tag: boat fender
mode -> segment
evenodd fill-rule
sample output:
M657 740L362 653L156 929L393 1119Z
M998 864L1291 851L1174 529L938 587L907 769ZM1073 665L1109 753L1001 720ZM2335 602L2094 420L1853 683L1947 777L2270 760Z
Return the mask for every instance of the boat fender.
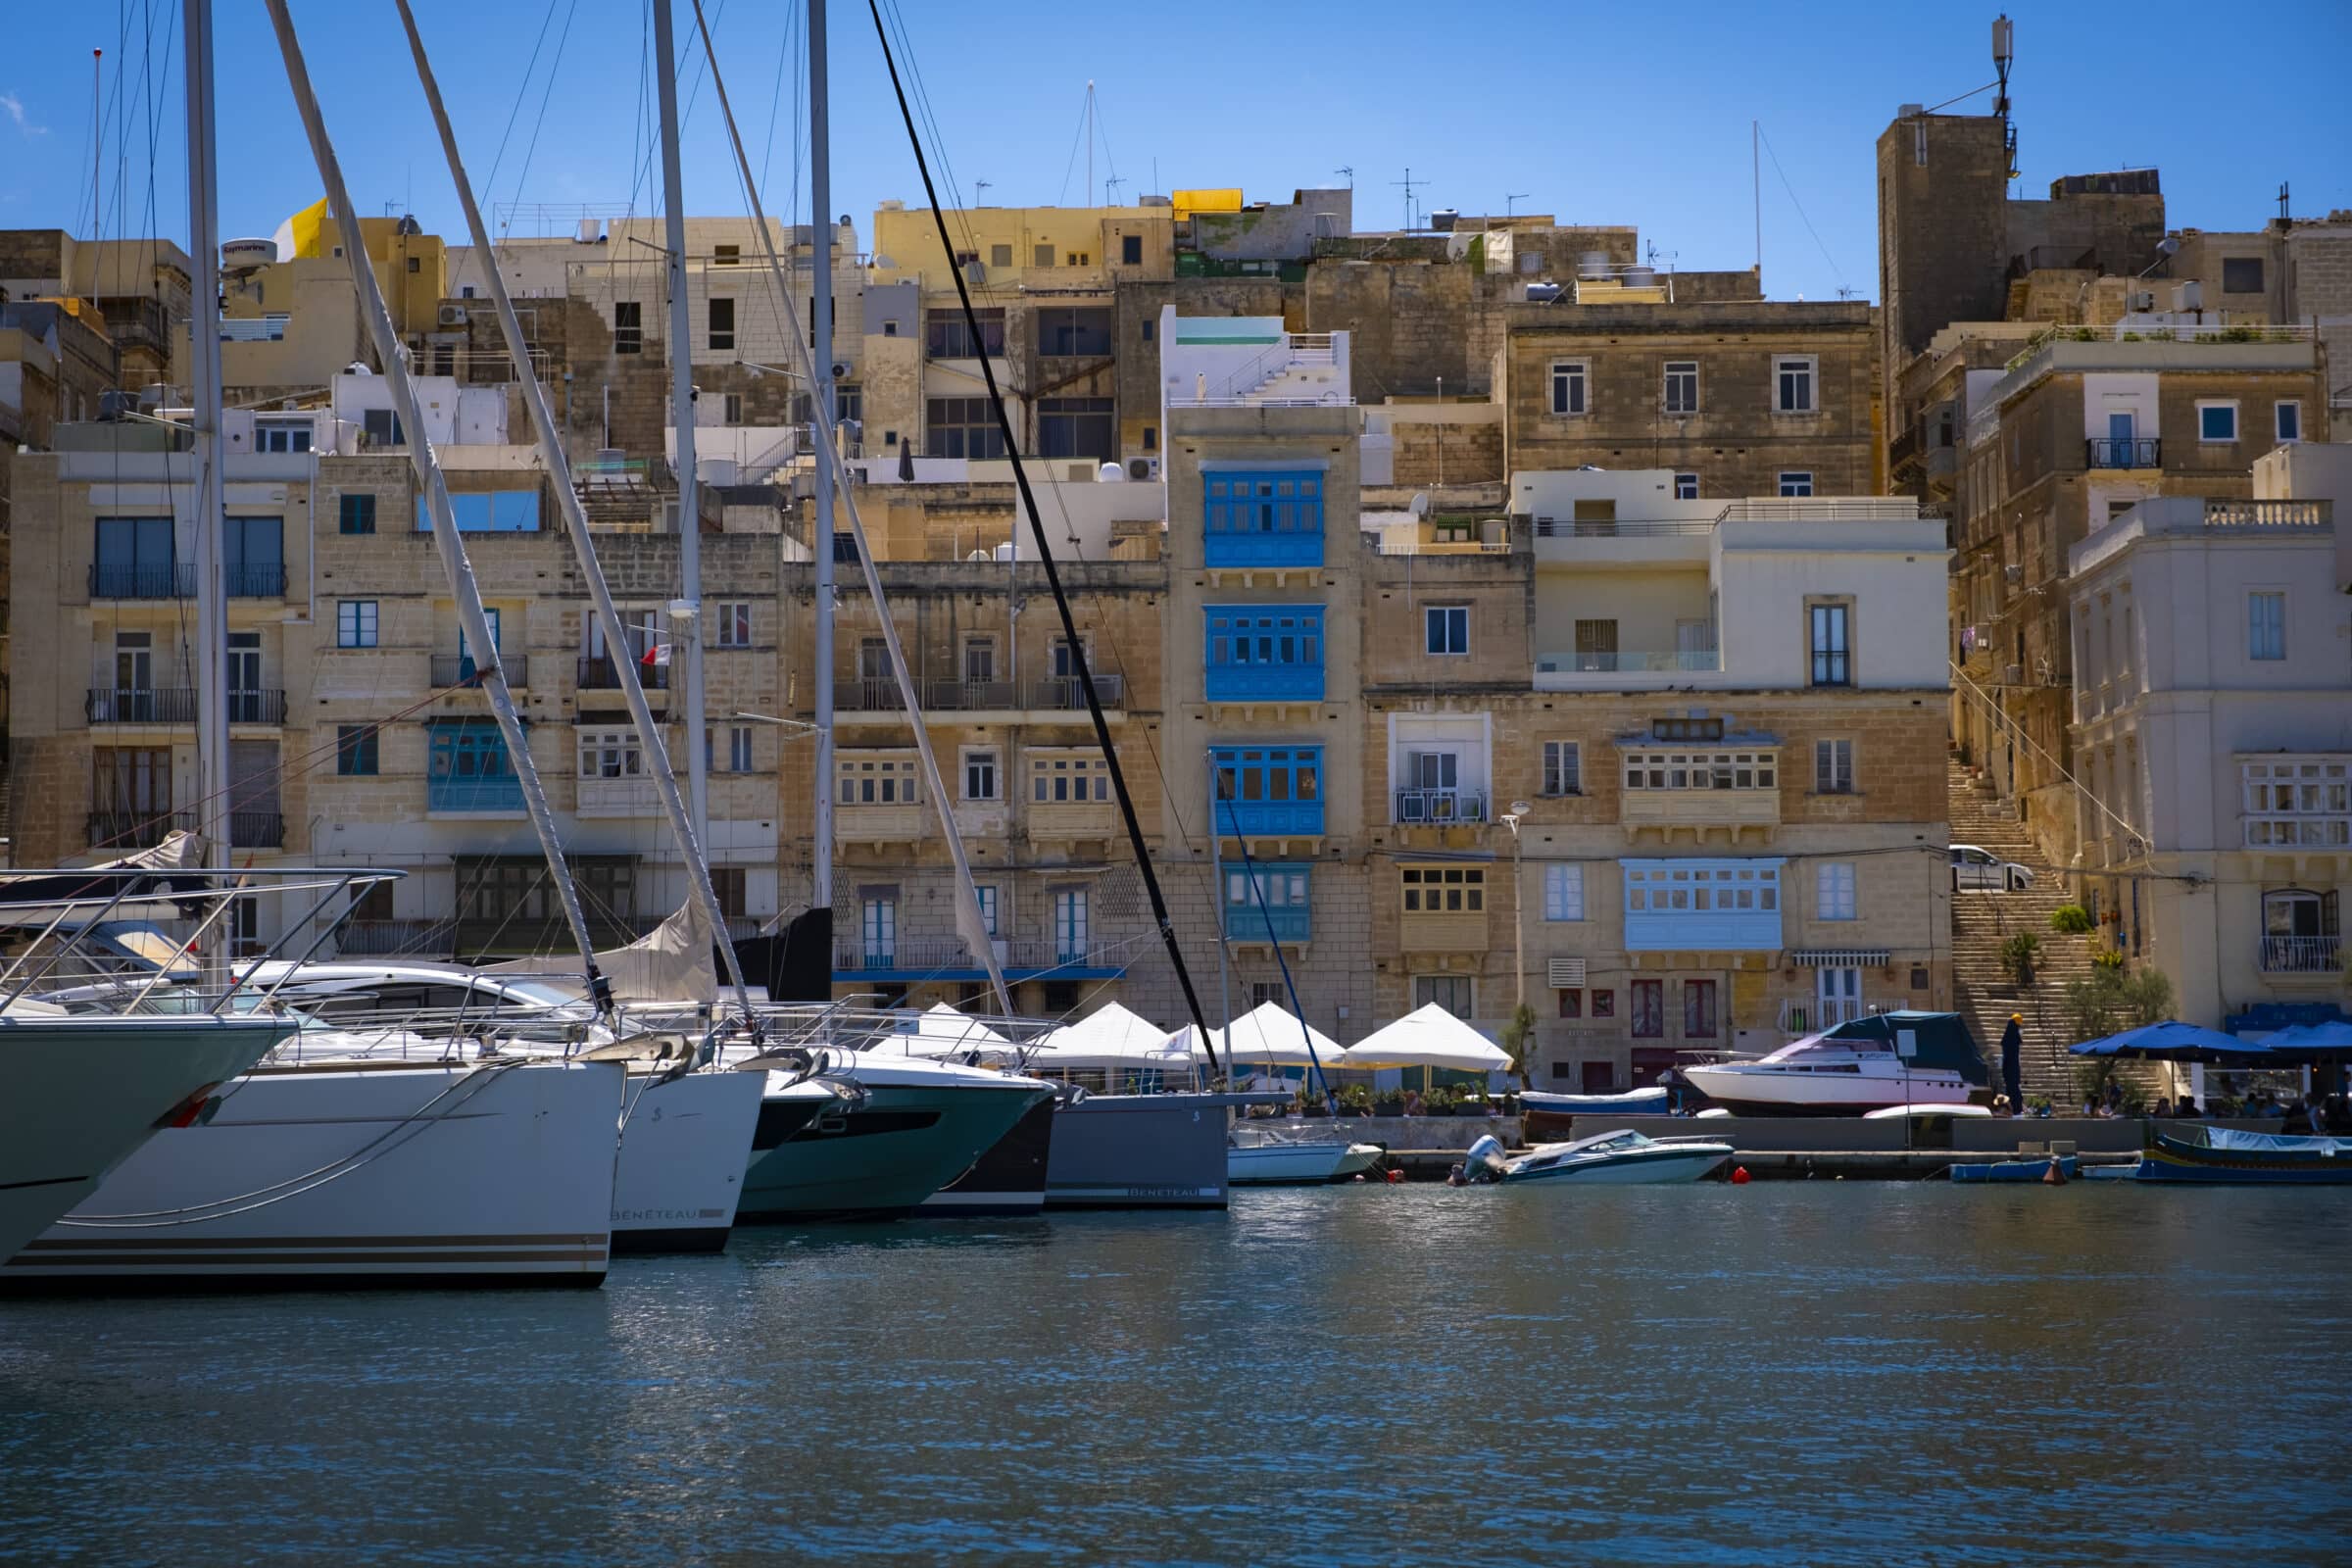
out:
M1747 1185L1751 1180L1751 1176L1748 1170L1743 1166L1735 1168L1731 1175L1730 1180L1733 1185Z
M2067 1179L2059 1157L2052 1155L2041 1178L2042 1184L2052 1186L2066 1185Z
M1401 1168L1390 1168L1384 1172L1386 1182L1392 1185L1400 1184L1404 1181L1404 1173Z

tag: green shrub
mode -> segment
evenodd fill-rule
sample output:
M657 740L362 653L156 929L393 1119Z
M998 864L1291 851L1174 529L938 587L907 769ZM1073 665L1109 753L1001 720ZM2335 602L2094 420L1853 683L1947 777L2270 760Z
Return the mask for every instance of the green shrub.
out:
M2032 984L2034 978L2034 966L2039 951L2039 939L2030 932L2019 932L2004 941L1999 951L2000 962L2012 982L2020 986Z
M2125 966L2126 961L2124 954L2120 949L2103 947L2095 951L2091 956L2092 962L2095 968L2106 971L2121 971Z
M2086 908L2080 905L2069 904L2054 909L2049 918L2050 927L2054 932L2067 935L2086 934L2094 928L2094 921Z

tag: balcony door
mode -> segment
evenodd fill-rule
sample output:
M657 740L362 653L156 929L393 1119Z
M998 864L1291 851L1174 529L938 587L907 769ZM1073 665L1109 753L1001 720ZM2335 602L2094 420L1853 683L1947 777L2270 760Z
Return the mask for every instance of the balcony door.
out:
M461 626L459 633L460 681L470 681L475 678L476 670L474 655L468 644L465 631ZM484 607L483 612L490 635L493 651L504 644L500 618L501 612L498 608ZM590 624L594 626L595 622L592 617Z
M1858 967L1826 966L1816 970L1817 1029L1828 1029L1862 1016Z
M1460 755L1452 752L1418 752L1406 754L1404 793L1399 803L1398 820L1407 822L1451 820L1456 816L1459 803Z
M266 700L262 685L261 634L257 632L230 632L227 638L226 664L226 690L229 721L233 723L266 723Z
M1617 669L1618 642L1618 623L1615 619L1579 619L1575 622L1576 669L1587 672L1609 672Z
M276 516L228 516L223 519L224 565L226 570L225 591L228 597L276 597L284 591L283 520Z
M101 598L169 598L174 590L173 523L171 517L98 518L92 593Z
M145 631L122 631L116 634L112 717L121 722L154 722L158 703L154 687L153 633Z

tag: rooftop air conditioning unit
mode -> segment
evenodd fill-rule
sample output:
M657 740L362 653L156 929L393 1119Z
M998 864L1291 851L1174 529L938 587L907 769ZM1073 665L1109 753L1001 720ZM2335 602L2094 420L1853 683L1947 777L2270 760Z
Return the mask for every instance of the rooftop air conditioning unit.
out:
M837 381L849 376L854 372L854 368L850 363L837 361L830 364L830 377Z
M2010 663L2002 667L2002 683L2011 687L2024 684L2024 672L2022 664Z
M467 312L463 306L444 305L439 308L437 316L438 324L445 327L466 325L467 319Z
M2173 285L2174 295L2174 311L2181 314L2202 312L2202 280L2190 279L2178 281Z
M1126 470L1131 480L1145 481L1156 479L1159 475L1159 459L1152 457L1138 457L1127 460Z
M2152 313L2155 309L2155 293L2151 290L2137 290L2131 293L2128 300L2128 311L2138 314Z

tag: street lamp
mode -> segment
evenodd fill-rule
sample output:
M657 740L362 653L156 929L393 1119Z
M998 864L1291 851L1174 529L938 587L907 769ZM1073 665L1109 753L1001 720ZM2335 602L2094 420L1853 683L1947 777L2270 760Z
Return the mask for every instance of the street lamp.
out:
M1514 876L1514 925L1516 992L1515 1010L1527 1006L1524 930L1524 885L1520 828L1522 818L1533 808L1528 802L1514 800L1509 810L1499 818L1512 834Z

